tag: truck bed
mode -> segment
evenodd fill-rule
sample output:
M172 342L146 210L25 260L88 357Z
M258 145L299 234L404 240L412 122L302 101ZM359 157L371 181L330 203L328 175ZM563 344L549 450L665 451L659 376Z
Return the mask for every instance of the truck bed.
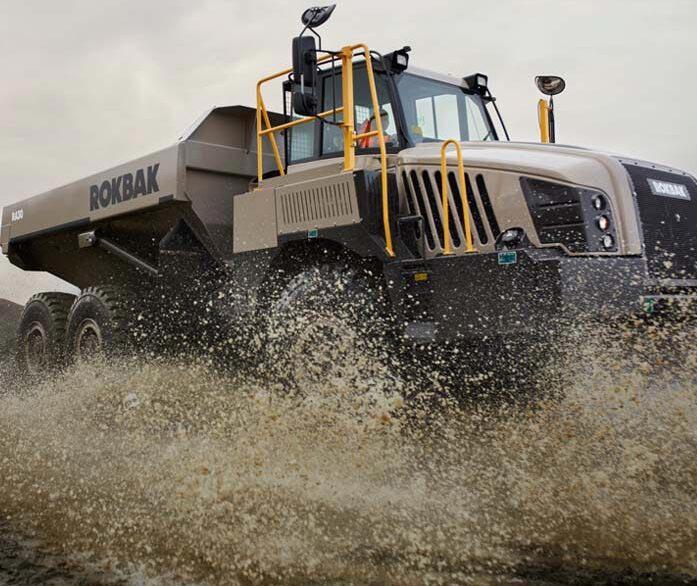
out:
M0 243L3 252L15 264L26 270L45 270L79 286L79 273L71 263L76 263L78 254L77 234L98 227L107 227L115 221L125 226L141 223L141 232L157 231L159 210L178 204L187 207L205 231L209 244L224 253L232 244L233 195L248 191L250 182L256 175L256 135L255 110L244 106L216 107L203 116L175 143L161 150L57 188L4 207L0 231ZM275 168L270 148L265 148L265 168ZM270 113L273 125L282 122L282 115ZM142 218L142 222L132 221L134 217Z

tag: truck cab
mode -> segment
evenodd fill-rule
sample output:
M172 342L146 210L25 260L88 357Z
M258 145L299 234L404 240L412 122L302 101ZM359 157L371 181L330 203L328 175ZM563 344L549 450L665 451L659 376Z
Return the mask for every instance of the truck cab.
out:
M487 107L494 99L485 93L487 88L469 88L465 80L414 68L405 71L386 73L376 64L375 81L387 153L394 154L419 144L438 143L451 138L460 141L498 141L498 135ZM344 151L343 136L339 123L342 118L339 116L318 120L308 125L292 128L287 131L287 159L289 167L306 162L342 156ZM370 89L365 66L355 66L353 75L354 93L354 117L357 133L364 133L374 129L374 113L371 101ZM342 106L342 93L339 83L342 68L336 67L322 72L319 83L319 97L322 111L328 111ZM358 141L356 154L377 154L379 146L375 136ZM284 103L288 106L291 101L291 92L288 83L284 93ZM388 56L383 60L390 64L395 57Z

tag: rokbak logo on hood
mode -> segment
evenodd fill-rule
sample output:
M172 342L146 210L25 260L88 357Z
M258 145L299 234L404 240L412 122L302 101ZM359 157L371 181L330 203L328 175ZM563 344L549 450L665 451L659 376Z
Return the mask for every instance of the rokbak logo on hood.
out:
M142 195L147 195L158 192L160 188L157 182L157 175L159 168L159 162L144 169L137 170L135 174L129 173L103 181L100 185L95 184L90 187L90 211L94 211L132 199Z

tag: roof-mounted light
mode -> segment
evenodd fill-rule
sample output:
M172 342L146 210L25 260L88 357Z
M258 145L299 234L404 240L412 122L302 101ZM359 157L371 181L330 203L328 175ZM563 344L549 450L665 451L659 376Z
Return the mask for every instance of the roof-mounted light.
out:
M404 46L403 48L395 51L385 56L385 60L390 70L395 73L400 73L404 71L408 68L409 60L409 53L411 50L411 46Z
M464 80L470 90L477 92L482 94L486 92L488 85L488 76L484 74L480 73L476 73L471 75L464 78Z

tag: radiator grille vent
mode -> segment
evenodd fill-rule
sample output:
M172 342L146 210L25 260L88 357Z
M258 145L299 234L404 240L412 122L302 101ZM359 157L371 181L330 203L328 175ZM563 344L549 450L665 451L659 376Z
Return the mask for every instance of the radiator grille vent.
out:
M646 166L625 163L625 167L632 181L639 210L648 265L649 273L652 277L663 279L697 279L697 182L692 176L662 171ZM653 194L650 181L656 181L681 186L688 192L689 199Z
M357 220L357 207L355 199L355 190L351 181L341 177L341 181L325 182L308 182L299 187L291 187L278 191L278 207L279 233L285 233L300 231L306 229L326 227L350 223Z
M402 173L402 177L409 213L421 215L424 219L425 241L428 251L433 254L440 254L443 250L442 173L431 169L411 169ZM493 229L498 235L498 225L483 175L479 175L476 180L477 189L473 187L469 174L466 174L467 197L472 225L472 233L475 246L486 244L490 241ZM464 213L458 179L454 171L449 171L447 176L449 188L450 229L454 252L463 252L465 245L465 240L463 219Z
M497 238L501 231L496 217L493 208L486 184L486 182L482 174L478 174L476 180L477 186L492 233Z

